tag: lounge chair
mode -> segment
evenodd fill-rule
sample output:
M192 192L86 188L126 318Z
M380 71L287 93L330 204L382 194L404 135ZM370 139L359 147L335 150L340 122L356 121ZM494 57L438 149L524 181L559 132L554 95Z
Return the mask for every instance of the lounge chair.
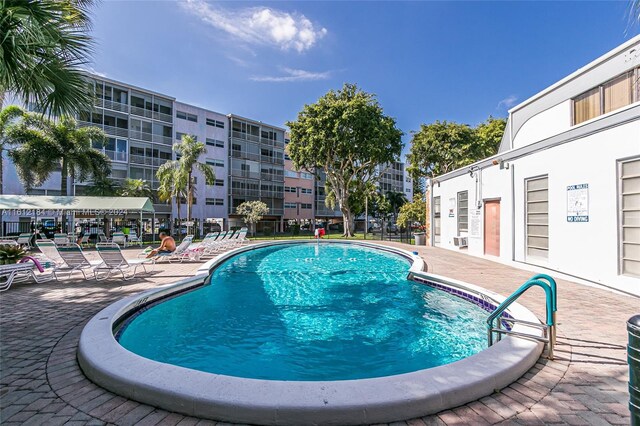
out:
M31 249L32 248L31 243L31 241L33 234L29 233L21 233L18 237L16 241L17 244L22 246L27 250Z
M58 273L63 272L68 272L68 278L75 272L81 272L86 280L87 277L85 272L88 268L89 270L93 269L96 265L91 263L85 256L81 248L78 244L72 243L66 246L61 246L57 247L60 256L64 262L63 266L54 268L54 275L58 280Z
M131 231L128 235L128 244L131 244L136 243L140 245L142 245L142 241L141 237L138 237L136 232L135 231Z
M0 292L8 290L13 283L26 281L32 278L37 283L45 282L50 280L53 278L53 274L42 274L44 269L37 259L29 256L14 264L0 265ZM34 273L34 267L38 269L41 274Z
M0 245L5 245L16 246L19 244L15 241L17 240L9 239L3 239L1 240L0 241Z
M37 248L40 250L42 259L52 263L54 268L61 267L65 265L64 261L61 256L56 245L53 241L46 239L41 240L37 240L36 243Z
M90 235L89 233L85 233L82 237L79 244L83 247L87 247L89 244L89 239Z
M123 245L126 249L127 245L126 235L122 232L113 232L111 242L119 245Z
M184 252L188 249L192 242L191 238L184 237L186 238L176 247L176 250L170 253L159 253L153 257L156 261L165 259L170 262L175 259L182 261L182 256Z
M67 234L63 233L55 233L54 236L54 243L58 246L65 246L70 244L70 240Z
M97 239L96 243L104 243L108 242L108 240L104 233L98 233L97 235Z
M120 272L124 280L135 277L138 267L142 266L144 273L149 273L145 265L154 265L155 259L129 260L125 259L118 244L114 243L98 243L96 248L102 262L93 269L96 280L106 279L110 277L113 272ZM104 277L100 278L99 271L106 271ZM128 270L133 272L128 276L124 273Z

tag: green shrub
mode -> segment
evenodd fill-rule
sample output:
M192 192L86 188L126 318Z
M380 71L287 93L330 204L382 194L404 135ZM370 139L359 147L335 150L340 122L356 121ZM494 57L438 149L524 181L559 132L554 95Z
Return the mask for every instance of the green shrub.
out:
M0 264L15 264L26 255L25 251L22 247L13 245L0 245Z

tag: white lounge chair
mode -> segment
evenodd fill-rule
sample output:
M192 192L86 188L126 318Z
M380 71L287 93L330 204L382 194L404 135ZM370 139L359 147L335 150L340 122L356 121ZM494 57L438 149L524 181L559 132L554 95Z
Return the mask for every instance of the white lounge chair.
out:
M136 243L140 245L142 245L142 241L141 237L138 237L136 232L134 231L130 231L130 232L128 235L128 244L132 245L132 244Z
M31 249L32 248L31 243L31 241L33 234L29 233L21 233L18 237L16 241L17 244L22 246L27 250Z
M58 246L65 246L70 244L70 241L68 235L64 233L55 233L54 236L54 243Z
M90 235L89 233L85 233L82 237L80 241L80 245L83 247L87 247L89 244L89 239Z
M127 245L126 235L122 232L113 232L111 242L119 245L123 245L126 249Z
M0 240L0 245L4 245L17 246L18 244L16 240L10 239L4 239Z
M166 259L170 262L176 259L182 261L182 255L188 248L192 244L192 239L186 237L176 248L176 250L170 253L160 253L156 254L153 258L157 261Z
M135 277L138 267L142 266L144 273L148 273L146 266L155 264L155 259L139 259L130 261L124 258L118 244L114 243L98 243L96 248L102 262L93 269L96 280L106 279L110 277L112 273L120 272L124 280ZM100 271L105 271L104 277L100 278ZM125 273L127 271L132 271L128 277Z
M54 275L58 280L58 274L62 272L67 272L70 278L74 272L81 272L86 280L87 276L84 270L91 270L97 265L91 263L84 254L81 247L78 244L72 243L66 246L61 246L57 247L60 256L64 262L63 266L54 268Z
M37 260L31 257L28 257L15 264L0 265L0 292L8 290L11 286L14 283L26 281L32 278L37 283L45 282L50 280L54 277L51 273L47 274L37 274L34 270L35 266L40 272L44 272L44 270Z
M43 260L48 261L52 263L54 268L61 267L65 265L64 261L60 255L58 249L56 245L53 241L46 239L41 240L37 240L36 243L37 248L40 250Z

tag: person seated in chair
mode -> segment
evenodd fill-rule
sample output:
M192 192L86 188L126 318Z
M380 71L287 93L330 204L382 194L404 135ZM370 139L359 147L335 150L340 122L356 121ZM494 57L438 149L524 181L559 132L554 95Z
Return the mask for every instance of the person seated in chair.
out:
M147 255L147 259L153 257L159 254L165 254L174 252L176 249L176 244L174 239L165 232L161 231L159 235L162 242L159 248L153 250Z

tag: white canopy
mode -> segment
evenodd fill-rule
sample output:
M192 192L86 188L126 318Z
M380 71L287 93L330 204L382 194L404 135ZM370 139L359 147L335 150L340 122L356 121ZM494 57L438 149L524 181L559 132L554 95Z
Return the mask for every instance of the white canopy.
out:
M74 212L84 214L121 214L124 212L143 212L154 213L155 211L152 203L150 199L146 197L102 197L80 196L41 196L19 195L0 195L0 210L30 210L43 212L50 211L57 211Z

